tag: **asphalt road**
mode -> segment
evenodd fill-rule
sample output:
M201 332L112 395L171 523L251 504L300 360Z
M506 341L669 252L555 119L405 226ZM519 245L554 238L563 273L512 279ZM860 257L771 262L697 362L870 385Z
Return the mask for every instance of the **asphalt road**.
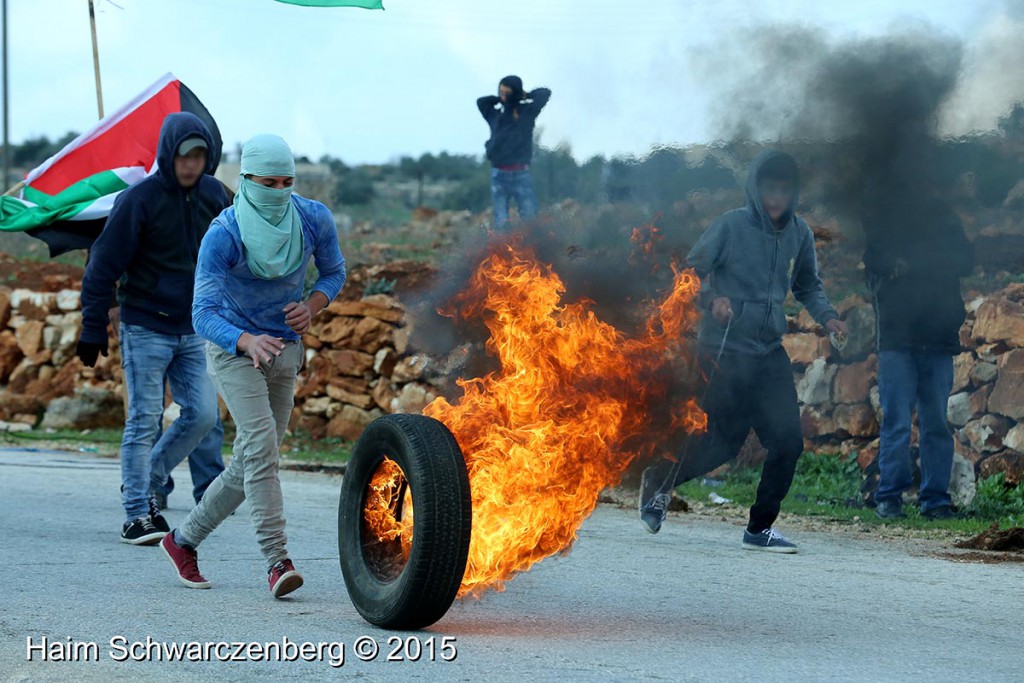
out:
M291 553L307 584L291 599L276 602L267 591L264 570L244 507L201 548L201 567L215 587L207 592L180 587L160 550L119 544L118 464L113 460L56 452L0 451L0 550L5 574L0 591L0 681L322 680L353 676L371 680L782 680L1022 680L1024 673L1024 568L1019 564L968 564L936 558L934 541L898 545L816 532L794 534L803 547L800 556L775 556L740 550L738 526L693 516L676 516L656 538L644 534L631 512L604 506L585 524L572 555L549 560L513 581L505 592L458 604L433 630L418 634L419 643L400 641L408 658L421 647L420 661L387 661L392 634L365 625L348 601L338 565L334 520L340 478L288 472L283 475ZM154 642L343 642L345 659L339 670L326 661L211 661L205 662L113 661L152 638ZM38 645L45 636L52 642L97 643L98 661L63 662L26 660L27 638ZM375 661L360 662L353 651L360 636L373 638L381 650ZM185 494L175 493L168 515L172 524L183 518ZM322 649L326 659L339 650Z

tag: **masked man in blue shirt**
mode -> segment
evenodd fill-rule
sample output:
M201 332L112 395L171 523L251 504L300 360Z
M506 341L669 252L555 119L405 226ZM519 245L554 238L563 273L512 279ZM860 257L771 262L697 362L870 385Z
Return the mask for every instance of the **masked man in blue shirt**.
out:
M337 296L345 281L345 266L332 213L321 203L293 194L296 164L286 141L274 135L259 135L246 142L242 149L240 186L232 207L224 211L213 223L201 246L196 273L193 322L198 333L208 340L207 357L211 375L233 418L237 431L232 458L226 470L212 483L201 501L180 527L160 542L183 584L191 588L210 588L209 582L198 572L196 548L246 499L260 548L267 564L270 591L279 598L299 588L304 581L287 554L282 492L278 471L279 452L293 407L295 380L305 358L300 336L308 330L312 319ZM307 268L312 257L319 275L308 298L302 300Z

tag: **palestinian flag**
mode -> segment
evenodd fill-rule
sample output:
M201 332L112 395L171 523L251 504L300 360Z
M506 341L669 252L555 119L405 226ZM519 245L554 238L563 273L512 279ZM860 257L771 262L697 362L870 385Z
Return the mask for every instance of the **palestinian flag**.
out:
M218 156L222 144L219 131L213 118L194 94L171 74L167 74L129 103L100 121L26 176L18 195L0 197L0 231L24 231L46 242L52 257L71 250L89 248L101 231L118 194L155 170L160 129L164 118L171 113L188 111L200 117L212 132Z
M296 5L312 7L353 7L369 9L379 9L384 10L382 0L276 0L279 2Z

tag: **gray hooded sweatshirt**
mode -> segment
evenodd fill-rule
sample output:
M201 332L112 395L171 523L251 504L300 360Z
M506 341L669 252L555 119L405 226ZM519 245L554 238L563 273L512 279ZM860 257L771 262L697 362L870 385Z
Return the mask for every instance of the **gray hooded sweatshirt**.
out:
M746 183L746 207L727 212L712 224L689 253L688 261L702 281L701 302L706 314L702 318L699 336L700 346L718 351L726 329L710 313L713 300L722 296L730 299L734 316L725 346L726 353L764 354L779 347L787 326L783 305L790 290L821 325L839 316L827 298L818 272L813 233L807 224L795 214L798 198L795 192L790 206L783 218L783 228L777 229L763 208L758 189L759 172L764 163L783 152L768 150L759 155L752 164Z

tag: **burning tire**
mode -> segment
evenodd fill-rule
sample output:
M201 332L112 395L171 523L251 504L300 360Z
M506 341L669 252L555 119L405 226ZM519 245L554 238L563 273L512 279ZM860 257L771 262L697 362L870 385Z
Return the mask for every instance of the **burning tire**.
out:
M358 612L371 624L390 629L409 630L425 628L442 618L456 597L465 571L469 547L472 515L468 474L460 448L450 431L439 421L419 415L391 415L377 419L368 426L356 444L344 475L338 511L338 542L341 567L349 596Z

